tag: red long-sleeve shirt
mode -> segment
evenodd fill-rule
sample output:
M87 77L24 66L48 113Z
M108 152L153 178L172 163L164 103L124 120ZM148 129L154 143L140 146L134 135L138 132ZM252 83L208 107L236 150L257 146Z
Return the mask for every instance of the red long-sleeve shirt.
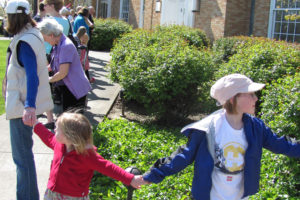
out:
M47 188L52 191L67 195L76 197L80 197L88 195L89 187L90 182L92 177L95 170L103 174L112 178L120 181L129 186L134 176L134 175L127 172L121 168L109 161L105 159L101 156L93 149L89 149L87 155L77 154L75 150L68 153L66 151L66 146L56 141L55 135L46 128L40 123L39 123L34 127L34 131L48 147L54 150L54 154L49 177Z

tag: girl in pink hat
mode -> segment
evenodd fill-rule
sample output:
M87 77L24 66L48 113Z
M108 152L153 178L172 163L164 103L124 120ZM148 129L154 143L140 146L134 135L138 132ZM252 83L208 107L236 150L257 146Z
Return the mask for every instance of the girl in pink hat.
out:
M149 172L144 175L145 184L150 182L159 183L167 176L177 173L194 162L194 173L192 189L192 199L203 200L231 200L248 199L249 196L258 192L259 186L261 158L263 147L275 153L282 154L292 157L300 157L300 142L294 142L286 137L280 137L275 134L265 125L263 121L254 116L255 110L255 105L258 99L255 92L263 88L264 84L254 82L245 76L240 74L231 74L220 79L212 86L210 94L223 108L213 113L207 117L195 123L188 125L180 131L189 138L188 142L185 146L181 147L170 157L159 159L154 165Z

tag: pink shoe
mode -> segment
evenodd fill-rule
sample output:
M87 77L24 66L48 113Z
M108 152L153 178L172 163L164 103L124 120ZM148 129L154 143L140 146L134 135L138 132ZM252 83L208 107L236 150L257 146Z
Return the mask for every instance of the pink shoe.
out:
M93 76L89 81L90 83L94 83L95 82L95 78Z

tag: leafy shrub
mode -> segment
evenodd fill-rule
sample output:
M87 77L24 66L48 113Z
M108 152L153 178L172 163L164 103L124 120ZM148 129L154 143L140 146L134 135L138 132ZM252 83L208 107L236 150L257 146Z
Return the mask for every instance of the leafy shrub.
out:
M263 150L262 161L261 163L260 188L258 193L250 197L250 199L255 200L259 199L278 200L294 200L299 199L300 195L300 166L299 162L295 159L282 155L275 154L267 150Z
M184 135L180 134L179 129L167 129L151 125L144 125L132 122L129 122L123 119L119 119L115 120L106 120L98 125L97 129L94 134L94 142L97 147L100 155L123 168L134 166L138 167L144 174L152 166L157 159L168 156L177 149L177 147L186 143L187 139ZM189 166L188 168L173 176L168 177L158 185L155 184L144 186L141 189L134 192L134 199L184 199L189 197L191 188L193 166ZM94 177L90 186L91 195L90 195L91 199L126 199L127 191L126 187L121 182L113 181L112 179L97 173Z
M180 37L184 39L188 42L189 45L192 45L198 48L209 47L210 45L209 39L208 39L206 35L202 30L185 26L171 25L169 26L157 26L155 30L155 32L159 32L158 33L163 35L170 32L175 35Z
M115 39L120 38L123 34L128 33L132 31L132 26L121 20L109 19L96 19L95 21L93 33L91 41L91 49L94 50L109 50L112 48L113 42Z
M286 135L300 139L300 74L296 73L295 75L282 78L267 85L267 86L263 93L263 100L261 113L261 117L275 133L282 135ZM276 155L268 151L264 151L262 162L262 169L260 189L260 193L254 196L254 199L299 199L300 195L300 170L299 161L280 155Z
M214 59L217 64L222 64L222 62L228 62L231 56L232 56L237 53L238 53L239 49L244 48L252 43L254 39L250 37L240 36L235 36L233 37L227 37L218 39L215 41L214 42L212 47L212 51L214 55Z
M144 30L139 30L124 36L117 42L112 50L112 58L110 66L111 75L111 79L120 83L125 90L126 99L132 99L145 106L148 112L162 119L169 119L173 116L186 117L198 103L198 98L204 96L208 90L205 83L213 77L213 68L211 55L205 50L200 51L193 44L192 46L176 31L177 27L175 25L175 31L164 29L157 29L153 32L149 32Z
M261 117L276 133L281 134L288 135L293 137L300 138L300 73L296 73L295 75L284 77L272 82L273 83L268 85L264 91L263 96L263 100L261 113Z
M300 65L300 50L284 42L277 42L267 39L253 38L248 42L238 49L237 53L230 57L229 61L221 65L216 74L217 79L225 75L233 73L240 73L245 75L249 77L254 81L266 83L266 82L270 82L288 74L294 74L297 70Z

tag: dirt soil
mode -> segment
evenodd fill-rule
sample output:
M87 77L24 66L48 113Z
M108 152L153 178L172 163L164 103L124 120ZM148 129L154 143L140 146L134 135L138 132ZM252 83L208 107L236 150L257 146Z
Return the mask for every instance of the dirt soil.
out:
M143 108L135 103L131 102L127 102L123 105L122 100L118 97L115 102L107 116L110 119L114 119L122 117L125 118L130 121L134 121L142 123L156 121L152 118L148 116ZM200 113L198 114L189 116L188 119L179 124L179 126L183 126L188 124L199 120L206 116ZM124 111L122 115L122 106L123 106Z

